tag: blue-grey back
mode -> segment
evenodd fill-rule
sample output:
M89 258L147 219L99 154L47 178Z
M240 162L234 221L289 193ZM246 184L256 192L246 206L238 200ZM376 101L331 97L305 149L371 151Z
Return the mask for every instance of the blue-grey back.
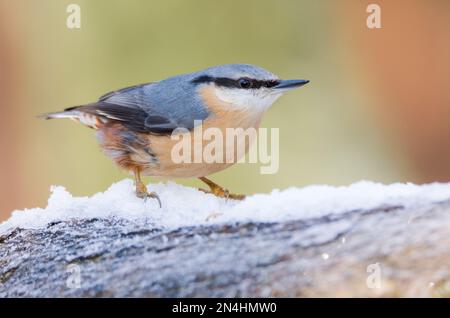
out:
M204 120L209 114L201 99L196 91L196 87L191 81L193 74L189 74L172 77L158 82L142 85L127 89L122 92L118 91L102 101L127 107L139 107L151 115L164 117L174 124L178 127L192 128L193 120Z

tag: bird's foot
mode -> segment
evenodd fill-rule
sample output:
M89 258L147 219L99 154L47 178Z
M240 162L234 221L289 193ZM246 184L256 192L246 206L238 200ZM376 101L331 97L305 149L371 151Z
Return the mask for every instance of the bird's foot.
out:
M149 198L153 198L157 200L161 209L162 206L161 201L159 197L156 192L148 192L146 186L142 183L136 185L136 195L137 197L145 200L145 201Z
M245 199L245 195L239 194L233 194L228 191L228 190L221 187L217 185L214 186L210 185L210 190L201 189L201 188L198 190L203 192L212 194L218 197L224 198L228 199L241 200Z

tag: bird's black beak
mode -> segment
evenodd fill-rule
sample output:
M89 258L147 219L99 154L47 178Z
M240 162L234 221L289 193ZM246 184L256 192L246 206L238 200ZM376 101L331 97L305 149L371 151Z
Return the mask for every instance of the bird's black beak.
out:
M286 90L292 89L306 85L308 82L309 84L309 80L306 80L300 79L298 80L279 80L277 86L276 84L273 88L275 89Z

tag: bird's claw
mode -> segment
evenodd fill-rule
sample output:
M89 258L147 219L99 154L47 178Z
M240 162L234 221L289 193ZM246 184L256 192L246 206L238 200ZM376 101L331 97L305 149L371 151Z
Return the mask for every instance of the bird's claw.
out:
M137 190L136 193L137 197L142 199L145 201L147 201L148 198L152 198L157 200L160 208L162 208L162 204L160 199L156 192L150 192Z
M244 200L246 196L242 194L230 194L229 192L227 199L230 198L228 199L239 200Z
M237 194L233 194L229 192L229 190L219 187L213 187L215 188L211 188L211 190L199 189L199 191L203 191L201 192L212 194L218 197L224 198L227 199L241 200L245 199L245 195Z

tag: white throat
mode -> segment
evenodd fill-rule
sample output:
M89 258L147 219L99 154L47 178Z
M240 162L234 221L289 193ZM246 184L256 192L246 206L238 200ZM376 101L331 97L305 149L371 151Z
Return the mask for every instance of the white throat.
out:
M281 96L282 92L275 92L272 90L267 88L251 89L244 89L221 87L215 87L215 92L217 97L221 100L234 106L238 108L254 109L255 110L264 111L268 108Z

